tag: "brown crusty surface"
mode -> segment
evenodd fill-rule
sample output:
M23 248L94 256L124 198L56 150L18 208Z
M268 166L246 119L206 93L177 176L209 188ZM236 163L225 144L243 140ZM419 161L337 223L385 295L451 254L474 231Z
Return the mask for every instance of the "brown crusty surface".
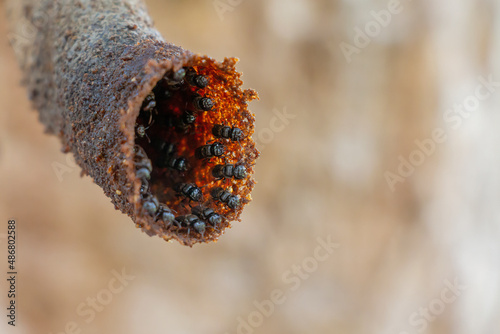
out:
M209 133L208 125L230 119L246 133L248 139L232 148L234 161L243 159L250 176L244 180L232 182L231 189L243 199L243 205L251 200L250 193L255 183L252 177L254 161L259 155L250 136L253 132L254 117L247 109L247 102L258 97L254 91L241 89L240 74L235 71L236 60L231 58L219 63L209 57L197 55L165 41L155 28L142 1L122 0L52 0L32 1L24 0L12 2L9 14L11 31L20 35L27 24L35 27L33 35L14 46L30 98L47 132L59 136L63 145L63 152L72 152L83 173L91 176L118 209L130 216L138 226L151 235L158 235L166 240L175 239L186 245L216 240L232 220L239 219L243 206L234 212L224 211L225 221L219 229L210 229L203 235L176 228L160 226L157 218L143 214L139 191L140 183L134 172L135 123L144 99L167 72L189 66L203 67L213 83L207 93L216 103L219 112L205 117L203 125L195 129L205 134ZM209 180L207 169L200 168L189 176L210 188L214 181ZM184 213L185 205L173 200L168 203L171 209ZM209 205L225 210L220 204L212 201ZM200 142L207 140L206 134L196 139ZM162 192L161 182L156 187L156 191ZM186 144L186 150L193 149L192 144Z

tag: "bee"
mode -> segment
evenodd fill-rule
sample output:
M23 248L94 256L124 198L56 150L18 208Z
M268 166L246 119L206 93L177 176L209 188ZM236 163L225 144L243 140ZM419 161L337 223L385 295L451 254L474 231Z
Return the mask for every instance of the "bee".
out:
M143 138L146 137L149 143L151 142L150 138L147 135L146 130L149 129L152 124L152 123L148 126L147 127L141 124L136 124L136 131L137 135L139 138ZM154 119L153 122L154 124Z
M172 74L172 80L175 82L180 82L185 79L186 74L186 70L183 68L180 69Z
M175 220L175 217L169 207L164 204L160 204L160 207L158 211L157 218L157 219L161 219L165 224L166 226L170 226Z
M147 168L141 168L136 171L136 177L142 179L150 180L151 176L151 171Z
M189 200L197 202L201 202L203 195L201 189L194 184L193 183L189 183L187 184L180 184L177 188L179 194L188 198L189 198Z
M168 168L182 172L187 171L188 167L188 163L186 159L182 157L177 157L174 155L175 149L175 145L169 143L161 142L157 142L156 145L160 152L160 155L157 161L157 165L161 168L169 167Z
M135 154L134 159L134 161L138 161L143 160L148 158L146 153L144 149L139 145L134 145L134 146L133 150Z
M143 125L137 125L137 130L136 128L137 135L141 138L145 137L147 135L146 132L147 128Z
M196 215L202 219L206 220L214 227L222 223L222 218L219 214L215 213L213 209L209 208L205 208L200 206L193 208L192 212Z
M224 165L217 165L214 167L212 171L212 175L216 178L220 179L225 178L230 178L234 177L236 179L244 179L247 175L246 167L243 165L237 165L228 164Z
M216 143L208 145L200 146L202 147L197 148L195 154L197 158L201 159L206 158L217 157L223 155L225 151L225 147L222 143L217 142Z
M145 179L149 180L151 176L152 168L151 160L150 159L149 160L145 151L141 146L137 145L135 145L134 149L135 153L134 160L136 171L136 177L145 180Z
M168 156L166 156L159 160L160 163L158 165L163 168L165 167L182 172L187 171L188 169L188 163L186 159L182 157L176 157L172 155Z
M195 122L196 118L196 115L190 112L187 111L182 114L181 119L184 125L189 125Z
M213 198L216 200L226 204L229 208L235 210L239 208L241 203L240 204L240 199L237 195L233 195L228 191L221 188L214 188L211 193Z
M146 198L145 199L143 203L142 208L143 209L145 213L149 214L150 216L154 216L157 212L159 207L159 203L156 197L151 195Z
M215 137L229 139L233 141L238 141L242 140L244 135L242 130L236 127L232 127L224 125L221 125L217 124L212 128L212 132Z
M188 236L190 231L190 227L192 227L199 233L203 235L205 231L206 225L203 221L202 221L195 215L190 214L190 215L176 217L176 220L181 226L184 225L188 227Z
M163 117L161 122L163 126L170 127L175 127L180 130L185 130L190 126L196 121L196 114L190 111L186 110L187 111L183 112L180 116L170 115Z
M152 91L148 96L147 95L142 105L141 111L149 112L147 111L152 112L155 107L156 109L156 102L155 95Z
M193 99L193 105L194 105L196 109L203 111L210 111L214 107L214 103L212 99L206 97L202 97L198 95L196 95Z
M201 89L202 89L208 86L209 82L209 78L203 75L198 75L198 74L193 68L189 68L186 74L186 78L189 84L193 86L195 86Z
M164 76L160 81L160 86L162 86L169 89L170 90L179 90L184 84L184 80L186 73L185 69L183 68L182 68L175 72L171 72L169 76Z
M141 168L147 169L151 174L152 170L151 160L147 158L143 159L140 160L136 161L135 160L135 165L136 169L143 169Z
M144 120L146 116L145 115L146 112L150 113L149 114L149 119L147 125L140 124L136 124L136 132L139 137L142 138L146 137L147 138L149 142L151 142L149 138L146 133L147 128L148 129L154 124L153 113L155 111L156 105L155 95L151 92L146 98L143 103L139 117Z
M180 117L175 119L174 121L175 125L178 129L185 130L196 121L196 115L193 113L189 111L184 111Z
M166 156L174 154L176 150L176 148L174 144L165 142L165 141L159 139L155 139L153 143L154 148L155 148L162 154Z
M152 171L152 166L151 161L147 156L146 152L145 151L141 146L137 145L136 144L134 148L135 154L134 158L135 168L138 170L145 168L150 174Z

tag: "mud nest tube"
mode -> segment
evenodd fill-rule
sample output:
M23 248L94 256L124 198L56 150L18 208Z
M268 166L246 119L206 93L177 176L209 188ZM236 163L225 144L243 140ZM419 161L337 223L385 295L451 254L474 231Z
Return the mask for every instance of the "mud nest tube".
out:
M259 154L251 137L254 131L254 115L247 110L247 103L258 97L254 90L241 90L241 74L235 70L236 58L227 58L220 63L206 56L198 55L166 42L154 28L143 3L139 1L111 0L24 1L11 1L8 12L11 41L24 75L23 81L47 131L60 137L64 152L72 152L83 173L91 176L119 210L129 215L138 227L151 236L156 235L166 240L175 239L186 245L216 240L234 220L239 220L243 209L250 201L255 182L253 176L255 161ZM21 38L27 23L34 27L34 36L26 41Z

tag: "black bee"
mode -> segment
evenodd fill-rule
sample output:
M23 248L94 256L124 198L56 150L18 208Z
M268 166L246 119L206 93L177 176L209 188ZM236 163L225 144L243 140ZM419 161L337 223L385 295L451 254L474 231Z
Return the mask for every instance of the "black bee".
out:
M186 70L183 68L180 69L172 74L172 80L175 82L180 82L185 78L186 74Z
M155 95L154 93L150 93L145 99L142 105L141 112L142 114L142 111L148 112L148 111L152 113L153 109L156 108L156 102Z
M141 138L147 137L148 141L150 142L149 138L146 133L146 130L150 128L153 124L155 120L153 118L153 113L155 106L156 108L156 103L155 98L153 93L151 93L151 94L147 96L145 100L139 116L141 118L142 118L144 121L147 116L144 114L149 111L149 117L148 121L147 126L140 124L136 124L136 131L137 135ZM146 104L146 107L144 107L144 104Z
M156 197L151 195L144 199L142 208L144 211L146 213L152 216L154 216L158 210L159 208L159 203Z
M146 132L147 128L143 125L138 125L136 131L138 136L142 138L146 136Z
M170 72L169 75L164 76L160 81L160 85L175 89L180 87L184 83L184 79L186 75L186 69L182 68L175 72Z
M145 179L149 180L151 175L152 170L152 166L151 162L148 158L143 148L137 145L134 148L135 152L134 161L136 170L136 177L144 180Z
M206 158L216 157L223 155L225 151L225 147L222 143L217 142L216 143L208 145L200 146L202 147L197 148L195 154L197 158L201 159Z
M161 219L165 224L167 226L171 225L174 222L175 218L174 214L172 212L169 207L163 204L160 204L160 207L158 211L157 218L157 219Z
M213 127L212 132L215 137L229 139L233 141L238 141L242 140L244 135L242 130L236 127L231 127L217 124Z
M186 159L182 157L177 157L170 155L172 156L167 156L163 157L163 159L160 158L158 165L162 168L167 167L171 169L183 172L188 170L188 163Z
M202 75L198 75L191 77L189 81L190 84L202 89L208 86L209 82L209 80L206 76Z
M185 111L180 117L174 119L172 123L179 129L184 130L185 130L196 121L196 115L193 113L189 111Z
M221 202L225 203L228 207L234 210L238 209L240 206L240 198L237 196L233 195L228 191L225 190L221 188L214 188L211 193L214 199Z
M190 112L187 111L183 113L181 117L182 122L186 125L189 125L195 122L196 118L196 115Z
M175 72L170 72L170 74L163 77L160 81L158 85L158 86L162 87L167 90L175 91L180 89L184 84L184 80L186 73L185 69L182 68Z
M193 100L193 105L194 105L196 109L204 111L209 111L214 107L214 103L211 98L203 97L196 95Z
M199 206L194 208L193 208L192 212L196 215L202 219L207 220L212 226L216 226L222 223L222 217L218 214L214 212L215 211L210 208L206 208Z
M181 130L185 130L190 126L196 121L196 114L190 111L185 110L187 111L184 112L179 116L172 115L164 116L161 121L162 125L166 127L176 127L176 128Z
M144 149L138 145L135 145L134 149L135 153L134 159L135 167L138 171L142 169L148 170L146 171L150 173L151 173L153 169L152 166L150 158L149 160L146 153ZM145 170L140 173L145 174ZM138 175L137 177L141 178L142 177Z
M154 144L156 144L160 151L160 155L157 161L157 165L161 168L167 167L171 169L183 172L183 171L187 171L188 167L188 163L186 159L182 157L176 157L174 154L175 150L175 146L172 144L162 142L158 142Z
M135 152L134 160L137 161L143 160L148 158L146 153L144 149L140 146L138 145L134 145L134 154Z
M151 141L146 132L147 128L148 130L152 124L152 123L148 126L140 125L136 124L136 131L137 135L139 138L143 138L146 137L148 141L148 142L152 142ZM153 122L154 124L154 119Z
M190 85L195 86L201 89L202 89L208 86L209 82L209 78L203 75L198 75L196 71L192 68L191 68L187 70L186 77L187 80Z
M247 176L247 172L245 166L243 165L237 165L227 164L225 165L217 165L213 168L212 173L212 175L216 178L220 179L225 178L229 178L233 177L236 179L243 179Z
M152 170L152 167L151 160L146 157L140 160L135 161L135 165L136 169L140 169L143 168L147 169L151 174Z
M177 188L179 194L184 196L188 198L192 201L199 202L201 202L203 195L201 189L194 184L193 183L189 183L187 184L180 184Z
M151 171L147 168L141 168L136 171L136 176L137 178L149 180L151 177Z
M157 139L153 141L153 146L163 155L168 156L173 154L176 152L176 148L174 144L165 142L165 141L158 139Z
M176 217L176 220L181 226L184 225L188 227L188 235L189 233L189 228L192 227L199 233L203 235L205 231L206 225L203 221L202 221L195 215L190 214L190 215Z

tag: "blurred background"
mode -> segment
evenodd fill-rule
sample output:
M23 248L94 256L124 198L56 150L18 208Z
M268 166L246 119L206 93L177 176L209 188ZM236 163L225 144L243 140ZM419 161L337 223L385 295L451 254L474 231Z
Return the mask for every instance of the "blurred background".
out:
M157 27L167 40L188 49L222 60L226 55L239 57L245 88L256 88L261 98L249 107L257 116L255 139L262 153L256 167L257 186L242 218L216 243L186 247L148 236L136 229L130 219L116 210L90 178L81 176L71 157L61 153L57 138L45 135L20 83L21 75L9 44L5 19L0 20L0 176L1 259L6 259L7 220L15 217L18 227L18 322L14 331L2 318L0 333L341 333L346 334L369 333L400 334L427 333L500 333L500 151L500 112L500 3L492 0L351 1L321 0L148 0L148 5ZM1 279L2 310L6 304L7 285ZM0 0L2 18L5 4Z

